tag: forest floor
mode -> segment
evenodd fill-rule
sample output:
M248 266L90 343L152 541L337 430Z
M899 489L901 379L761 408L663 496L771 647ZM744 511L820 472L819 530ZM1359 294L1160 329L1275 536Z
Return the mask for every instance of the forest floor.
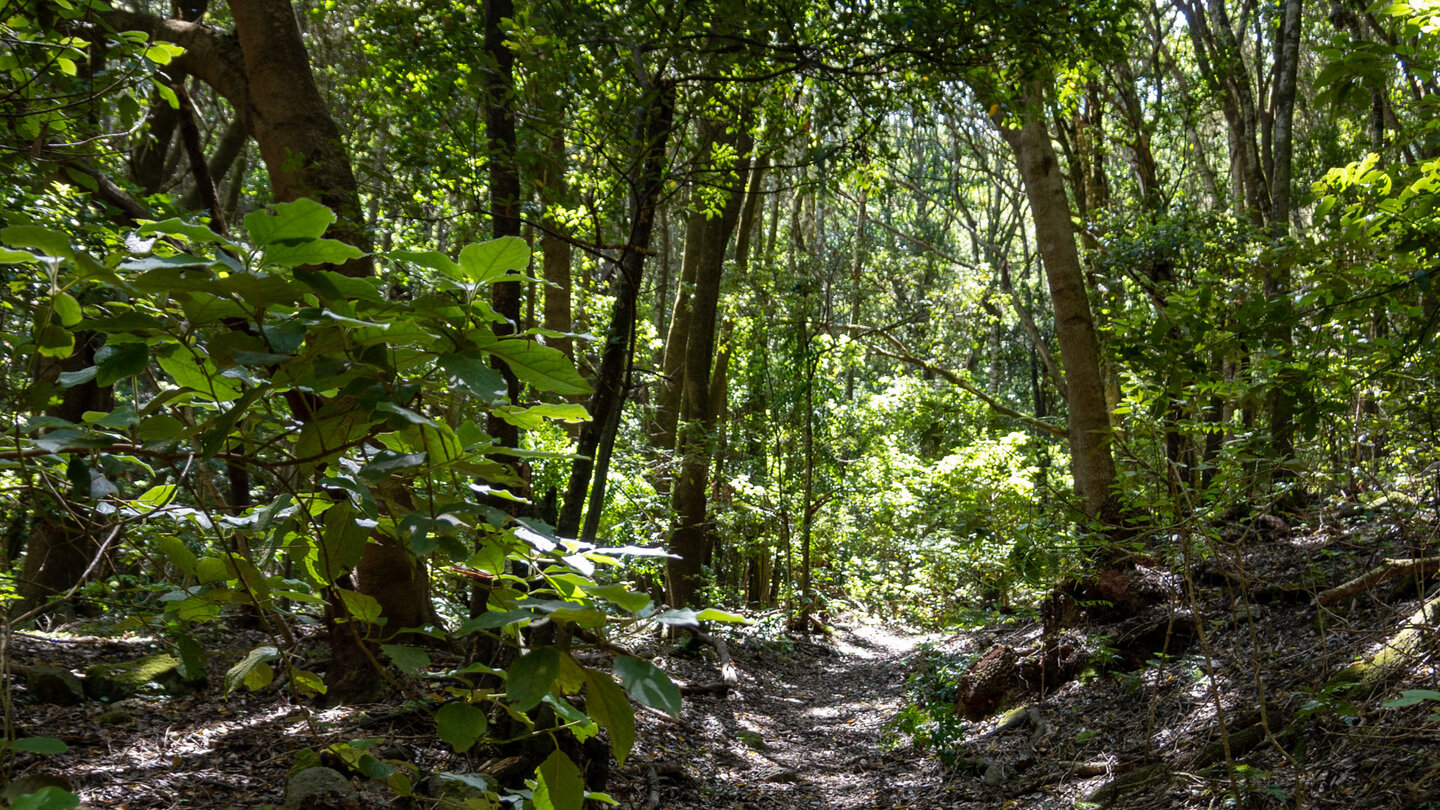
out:
M688 694L679 720L640 710L636 745L624 767L612 767L607 790L627 810L781 810L889 808L1440 808L1440 678L1435 565L1367 586L1334 604L1319 606L1316 595L1392 559L1433 559L1437 523L1410 512L1392 520L1382 513L1296 518L1282 531L1251 531L1219 540L1205 557L1137 567L1165 597L1125 616L1094 615L1049 638L1035 616L997 616L985 625L920 634L855 615L832 618L828 633L789 634L774 614L753 626L724 631L739 680L726 694ZM66 704L39 701L20 678L11 691L17 735L60 737L70 749L59 755L14 754L10 776L44 770L65 774L87 806L131 810L167 808L258 808L281 804L287 773L301 751L352 740L380 740L369 750L382 759L421 771L484 772L488 763L456 755L436 739L432 719L401 699L374 707L322 710L300 707L276 686L222 695L225 668L264 638L217 627L200 642L214 653L208 688ZM85 634L15 632L9 651L14 662L83 672L96 662L125 660L164 649L156 640L89 625ZM716 652L646 637L627 642L683 686L716 683ZM965 719L962 671L996 651L1006 652L1007 691L995 709ZM1350 687L1336 676L1395 641L1418 616L1418 634L1402 659L1368 687ZM352 773L359 795L343 808L401 807L385 786ZM1078 664L1047 685L1030 663L1048 646Z

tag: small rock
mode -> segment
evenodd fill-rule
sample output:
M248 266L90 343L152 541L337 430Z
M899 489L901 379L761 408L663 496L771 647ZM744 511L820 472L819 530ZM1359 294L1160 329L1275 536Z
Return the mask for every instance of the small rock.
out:
M332 795L347 798L356 795L356 790L346 778L336 770L325 767L312 767L301 771L290 777L286 783L283 810L299 810L308 799Z
M466 800L472 798L484 798L486 794L495 790L496 785L491 778L483 774L457 774L445 772L431 774L418 785L420 795L463 805Z
M797 770L789 768L777 767L764 773L763 778L765 782L776 783L793 783L799 781L800 776Z
M48 665L36 665L29 667L27 678L27 692L41 703L63 705L75 705L84 701L86 694L84 684L81 679L65 668Z

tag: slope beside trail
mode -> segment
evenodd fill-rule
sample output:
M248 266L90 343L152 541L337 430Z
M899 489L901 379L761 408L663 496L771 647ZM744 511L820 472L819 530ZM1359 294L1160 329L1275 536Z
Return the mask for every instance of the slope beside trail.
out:
M731 644L741 683L724 697L698 695L686 698L682 723L646 719L630 763L617 777L618 797L637 810L682 809L823 808L839 810L932 806L944 778L937 763L907 746L896 747L892 722L903 705L909 662L924 637L873 624L854 624L838 628L827 638ZM675 658L666 664L680 678L692 674L694 683L706 682L705 662Z

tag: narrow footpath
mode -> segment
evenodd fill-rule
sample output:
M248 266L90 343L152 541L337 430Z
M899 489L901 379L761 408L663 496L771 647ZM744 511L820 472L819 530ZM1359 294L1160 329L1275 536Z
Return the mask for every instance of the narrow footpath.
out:
M845 810L933 806L944 778L936 762L906 745L897 745L893 719L903 706L909 660L924 637L901 634L877 625L858 624L836 629L832 637L806 641L732 644L741 684L724 697L687 696L682 723L643 720L640 739L618 785L626 806L639 810L746 810L766 808ZM694 671L696 682L704 681L703 663L674 660L677 680Z

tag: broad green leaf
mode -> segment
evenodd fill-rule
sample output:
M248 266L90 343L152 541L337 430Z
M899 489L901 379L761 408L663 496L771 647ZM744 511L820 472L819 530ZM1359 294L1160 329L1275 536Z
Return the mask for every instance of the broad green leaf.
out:
M531 254L530 248L522 238L510 236L467 246L459 254L459 266L466 280L476 284L490 283L502 279L507 273L522 271L528 266Z
M550 690L560 670L560 652L552 647L541 647L524 654L508 669L507 682L507 696L517 709L524 711L534 708Z
M585 673L585 707L591 718L608 731L617 764L623 766L635 740L635 725L634 710L621 687L608 674L587 669Z
M319 572L324 582L331 582L357 565L361 558L375 522L364 518L349 501L342 501L326 512L323 519L324 529L318 553L323 555Z
M19 248L37 248L52 257L63 258L72 256L74 252L71 246L69 235L61 231L40 226L22 225L15 225L0 229L0 240L10 247Z
M443 423L438 423L433 426L414 425L396 433L385 434L379 437L381 442L390 449L399 453L410 453L423 452L427 454L429 464L436 467L451 463L461 458L464 453L464 448L453 430Z
M295 448L296 457L306 463L316 463L351 446L369 433L372 421L369 415L352 402L337 402L335 408L324 408L318 416L305 423L300 432Z
M233 246L232 242L204 225L187 222L178 218L170 218L163 220L143 225L136 231L140 235L148 235L155 234L174 237L179 237L184 241L195 243L215 243L229 246Z
M556 349L523 339L511 339L498 341L485 347L485 351L501 358L521 381L543 391L566 395L579 395L591 393L593 389L581 376L567 357Z
M198 561L195 555L181 539L172 535L163 535L157 539L161 549L172 565L186 575L196 576Z
M712 608L708 608L699 612L695 617L701 621L713 621L748 624L751 622L740 614L731 613Z
M96 366L90 366L82 370L71 372L61 372L58 376L57 381L60 386L64 388L68 388L88 382L97 377L98 369Z
M196 561L196 576L201 584L211 584L228 581L232 575L224 560L217 557L203 557Z
M502 375L479 356L448 353L440 356L438 360L441 367L449 374L460 381L463 386L479 399L487 402L505 397L507 392L506 384Z
M648 595L636 592L619 583L605 585L594 585L582 586L583 590L589 594L606 600L632 613L642 610L651 603L651 599Z
M445 704L436 713L437 732L441 739L459 753L463 753L471 748L484 734L487 728L486 716L483 711L466 703L457 701Z
M16 798L9 806L11 810L68 810L79 806L79 799L76 795L54 786L48 786L30 794L26 794Z
M257 246L265 247L284 241L312 240L321 238L329 226L336 218L334 213L321 204L309 199L301 199L296 201L276 204L267 209L254 212L244 217L244 224L252 242Z
M376 454L373 459L359 471L358 478L371 483L382 481L396 472L409 469L414 469L423 465L428 457L423 453L400 453L390 450L383 450Z
M614 668L615 673L629 694L639 702L647 706L664 711L672 717L679 719L681 708L681 697L678 689L665 673L647 661L629 656L620 656L615 659Z
M275 646L261 645L252 649L247 656L227 671L224 681L226 694L236 691L243 685L253 691L263 688L273 681L273 671L268 662L279 659L279 651Z
M314 239L314 240L289 243L272 244L266 247L265 258L267 262L287 267L327 265L338 265L367 255L363 251L346 243L332 239Z
M142 440L147 442L171 439L180 437L186 432L187 426L174 417L167 414L160 414L144 419L140 425L140 436Z
M70 331L58 325L51 324L40 328L36 334L35 340L39 354L43 356L63 359L69 357L73 352L75 344L74 336Z
M142 374L148 366L149 356L148 346L142 342L113 344L108 343L96 352L97 385L103 388L111 386L123 379Z
M1401 696L1390 700L1384 701L1382 705L1388 708L1394 708L1415 705L1427 701L1440 701L1440 691L1420 689L1402 691Z
M243 386L238 380L222 375L212 362L205 360L203 368L189 351L182 349L166 357L161 357L158 361L163 370L173 378L180 386L200 392L220 402L232 401L241 397L243 393Z
M178 491L178 486L173 484L153 486L135 500L138 503L151 508L159 508L168 505L175 497Z
M343 589L336 589L341 597L347 613L353 619L373 624L379 624L381 620L381 606L375 598L359 592Z
M74 297L64 292L60 292L52 296L52 308L62 326L70 327L79 323L83 317L80 305Z
M158 41L144 49L143 56L159 65L168 65L176 58L186 52L185 48L168 42Z
M592 417L584 405L576 404L544 403L531 406L527 409L527 413L544 417L548 419L573 423L592 421Z
M29 251L17 250L5 247L0 247L0 264L34 264L38 263L42 260L40 256Z
M14 740L10 746L11 750L31 753L52 755L65 753L68 749L68 745L61 740L49 737L22 737Z
M328 687L320 676L313 672L302 670L292 672L292 679L300 694L307 697L312 697L324 694L328 691Z
M442 253L435 251L393 251L383 256L392 260L408 262L420 266L436 270L453 279L460 279L462 275L460 266Z
M578 767L563 753L557 749L543 762L536 769L536 786L533 793L533 801L536 810L581 810L585 796L583 780Z
M429 666L431 662L427 653L419 648L403 645L385 644L380 646L384 652L399 669L405 672L413 674Z

